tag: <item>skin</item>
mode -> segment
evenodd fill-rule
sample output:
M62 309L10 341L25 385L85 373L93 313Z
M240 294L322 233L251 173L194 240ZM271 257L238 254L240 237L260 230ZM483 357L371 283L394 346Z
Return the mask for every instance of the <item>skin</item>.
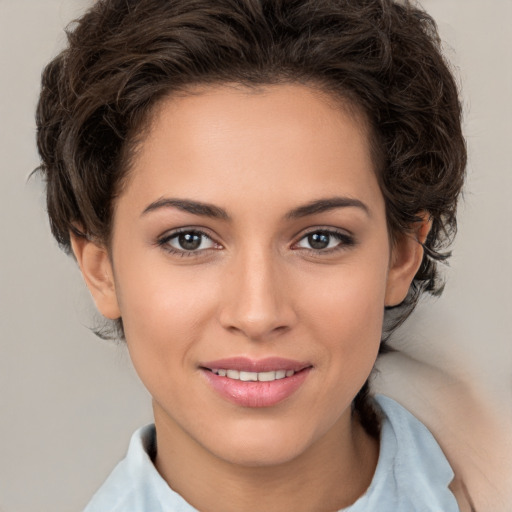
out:
M367 435L351 413L350 404L372 370L379 348L384 307L402 302L422 259L420 243L428 232L428 221L412 227L412 235L398 237L392 245L387 229L384 200L375 175L364 118L353 109L334 107L330 98L304 85L273 85L255 92L233 84L197 89L194 94L167 99L159 105L133 163L128 180L115 205L112 240L109 249L97 241L73 238L73 249L100 313L109 318L122 317L129 352L138 374L153 398L158 450L155 465L166 481L200 511L262 510L329 511L350 505L368 488L377 463L379 442ZM236 356L258 359L275 356L308 362L312 367L300 389L273 407L252 408L235 405L217 394L204 378L200 362ZM230 219L194 213L165 203L164 199L199 201L223 210ZM206 232L199 249L184 254L175 235L177 229ZM316 201L335 198L358 200L360 204L334 207L298 216L297 209ZM341 233L341 239L331 233L328 249L313 249L307 235L318 231Z

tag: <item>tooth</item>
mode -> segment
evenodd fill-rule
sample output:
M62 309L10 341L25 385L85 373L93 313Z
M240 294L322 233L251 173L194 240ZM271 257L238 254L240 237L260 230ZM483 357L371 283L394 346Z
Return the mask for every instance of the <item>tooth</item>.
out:
M227 370L226 376L229 378L239 380L240 376L240 372L237 370L233 370L229 369L231 370Z
M259 372L258 375L258 380L261 381L266 382L275 380L276 376L276 372L274 371L270 371L266 372Z
M240 373L239 377L241 381L257 381L258 379L258 375L256 372L252 372L240 371Z
M295 370L282 370L263 372L253 372L241 371L229 369L230 370L222 369L210 369L213 373L222 377L226 377L235 380L248 381L257 382L255 381L269 382L287 377L290 377L295 374Z

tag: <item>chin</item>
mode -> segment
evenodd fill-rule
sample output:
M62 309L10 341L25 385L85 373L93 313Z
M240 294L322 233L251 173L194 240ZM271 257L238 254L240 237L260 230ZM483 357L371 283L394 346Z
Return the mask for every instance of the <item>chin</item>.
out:
M211 453L217 457L235 465L250 467L265 467L285 464L299 457L306 452L314 440L310 432L299 432L296 427L288 428L275 422L268 422L267 424L247 425L240 425L233 429L225 429L217 439L209 439Z

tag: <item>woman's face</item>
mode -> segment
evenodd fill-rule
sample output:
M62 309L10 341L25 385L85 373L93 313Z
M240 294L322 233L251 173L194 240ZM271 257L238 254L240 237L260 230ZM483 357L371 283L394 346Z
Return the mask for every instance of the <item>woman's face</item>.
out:
M318 92L300 85L278 85L256 92L240 87L208 87L193 95L170 98L161 104L134 160L128 183L116 203L110 260L97 257L113 287L98 285L93 293L100 310L108 317L122 316L128 348L138 374L153 397L157 428L182 436L224 460L248 465L271 464L292 460L337 429L351 428L350 404L372 369L378 352L385 304L401 301L409 285L403 281L403 257L390 250L383 197L374 174L365 125L356 113L336 107Z

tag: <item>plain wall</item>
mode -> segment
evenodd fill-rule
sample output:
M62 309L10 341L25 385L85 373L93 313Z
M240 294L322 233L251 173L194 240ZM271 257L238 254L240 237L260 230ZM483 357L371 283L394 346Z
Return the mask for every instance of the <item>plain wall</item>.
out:
M93 307L74 261L59 251L51 237L45 213L43 186L37 177L27 181L29 174L37 165L34 117L41 69L64 43L63 27L90 3L84 0L0 0L0 163L0 223L2 237L0 255L0 411L0 512L61 512L81 509L125 452L130 435L138 426L151 421L150 398L134 373L123 346L99 340L86 328L94 323ZM512 36L508 26L512 16L511 0L426 0L422 3L433 15L447 44L447 54L460 75L465 108L465 129L469 150L468 182L460 212L460 227L444 295L438 301L428 301L396 336L394 343L401 351L382 360L375 387L399 399L429 425L456 466L461 466L482 510L506 510L503 477L510 477L512 414L511 400L512 354L512 239L509 226L512 215L512 171L509 153L512 140ZM500 474L494 479L488 475L493 469Z

